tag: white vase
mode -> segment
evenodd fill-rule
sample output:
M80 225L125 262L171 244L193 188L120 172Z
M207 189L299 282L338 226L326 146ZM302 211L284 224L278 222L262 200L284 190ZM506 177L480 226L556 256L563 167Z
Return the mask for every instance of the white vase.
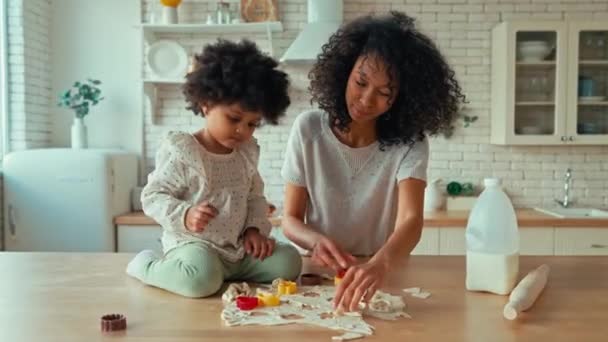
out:
M87 148L87 129L84 123L83 118L79 118L75 117L73 123L71 127L71 145L73 149L80 149Z
M165 24L177 24L178 22L177 7L162 6L162 23Z
M439 211L445 208L445 197L439 183L440 179L434 179L428 183L425 190L424 207L424 211L427 212Z

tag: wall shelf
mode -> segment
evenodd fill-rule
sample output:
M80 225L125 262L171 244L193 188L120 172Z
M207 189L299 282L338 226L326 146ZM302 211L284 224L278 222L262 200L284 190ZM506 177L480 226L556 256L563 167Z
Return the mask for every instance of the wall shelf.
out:
M608 106L608 101L579 101L579 103L578 104L582 106Z
M516 64L519 66L552 66L556 65L556 62L554 61L535 61L531 62L523 61L518 61Z
M518 106L551 106L555 105L555 103L551 101L520 101L516 102L517 107Z
M159 39L164 39L161 34L175 34L179 36L170 38L178 41L181 36L191 39L192 35L201 36L217 36L243 33L243 37L255 34L261 34L266 35L269 45L270 54L274 55L273 46L273 32L283 32L283 26L281 22L275 22L240 23L236 24L197 24L193 23L175 24L159 24L143 23L134 26L140 30L143 39L148 46ZM145 75L141 81L143 95L148 107L152 125L156 125L160 103L159 98L158 87L165 85L172 85L179 86L185 82L185 78L160 78L149 75ZM146 113L142 117L142 126L143 120Z
M179 85L184 83L186 81L183 79L170 79L150 78L146 78L142 80L144 84L172 84Z
M284 30L281 22L260 22L256 23L221 24L150 24L146 23L137 25L145 31L155 33L194 33L217 34L244 33L255 33L280 32Z

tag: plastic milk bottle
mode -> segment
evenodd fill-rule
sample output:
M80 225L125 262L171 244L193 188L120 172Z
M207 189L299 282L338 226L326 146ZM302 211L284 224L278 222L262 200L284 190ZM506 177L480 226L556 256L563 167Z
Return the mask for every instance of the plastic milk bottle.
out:
M519 239L517 221L514 209L510 200L501 187L499 178L485 178L484 183L485 188L476 201L469 216L466 231L466 289L472 291L484 291L502 295L509 294L516 284L519 268Z

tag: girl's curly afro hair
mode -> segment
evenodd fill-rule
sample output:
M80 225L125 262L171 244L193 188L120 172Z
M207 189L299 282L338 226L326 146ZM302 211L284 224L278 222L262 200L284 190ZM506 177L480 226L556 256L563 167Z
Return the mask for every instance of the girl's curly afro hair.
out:
M286 73L275 68L279 65L274 59L263 54L252 41L246 40L237 43L226 40L219 39L216 43L205 46L201 54L195 55L195 65L193 71L187 75L183 90L188 105L186 108L193 111L195 115L201 114L201 103L205 102L211 105L220 103L225 104L237 103L245 110L249 111L260 112L267 123L277 124L280 117L284 115L290 101L288 93L289 81Z
M455 74L430 38L415 29L414 19L401 12L391 11L389 15L379 17L365 16L354 20L340 28L323 47L316 63L309 73L312 102L317 102L320 108L329 113L331 121L341 130L346 130L351 120L346 105L345 92L349 76L359 56L373 56L378 57L387 64L389 77L398 79L399 91L390 109L376 121L377 136L381 147L400 144L410 144L427 136L449 131L465 98L458 83L455 78Z

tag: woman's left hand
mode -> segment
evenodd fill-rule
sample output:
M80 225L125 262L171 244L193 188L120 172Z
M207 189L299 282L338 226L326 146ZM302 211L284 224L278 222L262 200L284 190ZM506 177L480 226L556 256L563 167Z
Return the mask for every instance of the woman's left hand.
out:
M363 264L351 266L344 275L340 283L337 287L334 299L334 307L343 309L347 311L353 311L357 310L359 302L363 298L365 302L369 302L375 292L383 283L385 274L389 271L387 264L380 261L371 260Z

